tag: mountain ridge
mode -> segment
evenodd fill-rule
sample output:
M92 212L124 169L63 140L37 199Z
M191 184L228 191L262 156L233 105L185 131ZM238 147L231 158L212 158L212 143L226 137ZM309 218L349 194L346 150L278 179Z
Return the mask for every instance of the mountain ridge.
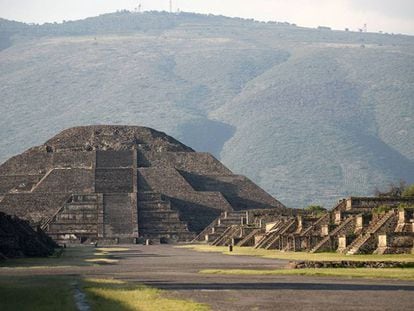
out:
M414 132L413 71L414 37L410 36L309 29L283 23L270 23L195 14L143 13L120 12L73 22L37 26L19 25L14 33L0 21L0 46L8 46L0 51L0 81L2 85L0 151L0 161L42 141L53 133L70 126L102 123L121 124L140 124L167 132L195 150L211 152L234 171L248 176L288 206L298 207L313 203L331 206L335 200L348 195L368 195L377 187L403 179L414 182L414 146L411 138Z

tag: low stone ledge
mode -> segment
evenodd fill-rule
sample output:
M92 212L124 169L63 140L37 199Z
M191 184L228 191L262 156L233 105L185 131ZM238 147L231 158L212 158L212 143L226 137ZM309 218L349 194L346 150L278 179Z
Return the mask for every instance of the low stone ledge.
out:
M290 261L287 268L294 269L317 268L410 268L414 267L414 262L406 262L384 261Z

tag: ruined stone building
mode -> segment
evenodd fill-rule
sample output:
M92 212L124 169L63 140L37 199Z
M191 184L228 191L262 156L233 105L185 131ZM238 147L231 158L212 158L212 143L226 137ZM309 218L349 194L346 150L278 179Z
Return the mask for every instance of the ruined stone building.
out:
M352 197L340 201L331 211L318 215L295 212L298 215L276 214L268 210L256 210L232 212L225 212L202 231L195 239L200 242L204 241L214 245L232 245L287 251L330 252L335 251L348 254L375 253L379 254L394 253L412 253L414 245L414 198L400 198Z
M0 166L0 211L29 221L33 225L39 225L56 241L61 243L93 241L99 240L110 243L134 243L140 237L155 239L190 241L221 213L254 209L272 209L278 214L286 213L287 209L279 202L244 176L235 175L209 153L198 153L169 136L149 128L129 126L88 126L67 129L40 146L32 148L10 159Z

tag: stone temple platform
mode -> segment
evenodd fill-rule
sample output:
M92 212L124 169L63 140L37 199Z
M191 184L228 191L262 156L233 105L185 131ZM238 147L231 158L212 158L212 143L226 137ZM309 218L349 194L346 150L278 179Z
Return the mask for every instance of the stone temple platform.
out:
M40 146L32 148L10 159L0 166L0 211L29 221L33 226L39 226L58 243L79 243L101 241L108 243L135 243L138 238L157 239L168 241L189 241L224 211L240 211L252 209L273 209L284 213L288 210L279 202L244 176L235 175L209 153L198 153L169 136L149 128L132 126L87 126L67 129Z

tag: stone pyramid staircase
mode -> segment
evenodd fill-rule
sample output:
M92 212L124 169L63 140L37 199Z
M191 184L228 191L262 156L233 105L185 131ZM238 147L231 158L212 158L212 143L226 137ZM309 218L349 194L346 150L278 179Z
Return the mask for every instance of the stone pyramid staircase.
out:
M269 249L273 247L275 243L279 240L280 236L287 233L295 230L296 228L296 220L294 217L293 219L283 220L279 220L267 234L256 244L254 248L258 249L259 248Z
M312 253L318 252L322 251L326 249L331 249L330 244L331 243L333 238L335 238L342 232L347 231L347 228L352 227L352 226L355 221L356 217L355 215L351 215L343 221L314 247L309 251ZM326 246L329 244L329 247Z
M95 194L76 194L70 196L66 203L52 215L49 219L45 220L41 227L53 240L60 244L67 243L83 243L87 241L96 241L98 238L98 232L99 220L98 213L99 195ZM102 226L102 219L100 223Z
M389 211L380 218L375 221L367 228L365 232L360 235L344 250L345 253L350 255L368 252L376 249L376 241L377 237L376 234L385 226L389 224L396 223L396 214L394 210Z
M258 233L259 234L265 230L262 228L255 228L241 240L235 245L243 247L244 246L254 246L255 242L255 237Z
M213 240L212 245L216 246L220 246L229 245L232 243L232 239L240 235L241 231L241 226L239 225L230 225L223 233L223 234L214 241Z
M279 242L282 235L287 234L295 230L296 224L296 220L294 219L289 221L281 228L281 230L269 240L267 242L262 248L269 249L275 249L278 242Z
M246 212L240 211L231 211L227 212L224 212L216 219L194 238L193 242L206 242L211 243L215 241L219 238L233 225L241 225L247 221L247 216Z
M138 203L139 207L138 212L138 218L139 236L150 239L158 239L172 241L190 241L194 239L195 234L189 231L187 225L180 220L178 212L172 209L171 202L159 193L146 191L146 192L138 192Z
M307 228L303 230L300 234L302 236L306 236L317 229L319 232L321 227L324 224L329 223L330 219L330 215L328 212L321 217L313 224Z

